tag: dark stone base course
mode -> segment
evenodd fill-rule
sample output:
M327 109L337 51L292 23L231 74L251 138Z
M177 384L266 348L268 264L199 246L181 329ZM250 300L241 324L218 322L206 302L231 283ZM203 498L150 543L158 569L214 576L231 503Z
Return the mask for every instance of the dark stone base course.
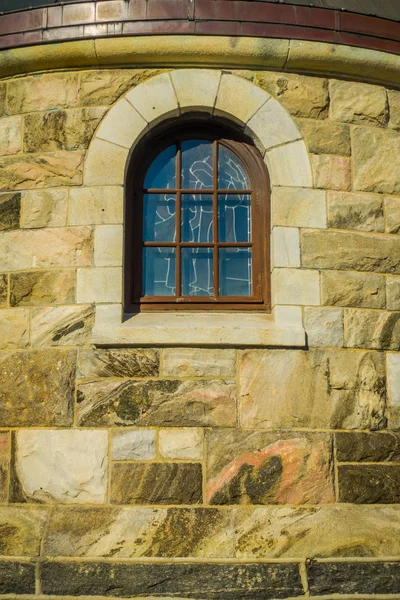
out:
M290 564L153 564L70 563L49 562L42 565L42 589L44 595L60 595L79 596L86 595L128 597L164 596L199 599L220 600L257 600L278 599L304 595L298 565Z
M313 562L307 566L308 579L311 596L329 594L400 594L400 562L353 563L349 562L343 563L323 563Z
M0 562L0 594L35 594L35 565L30 563L10 562Z

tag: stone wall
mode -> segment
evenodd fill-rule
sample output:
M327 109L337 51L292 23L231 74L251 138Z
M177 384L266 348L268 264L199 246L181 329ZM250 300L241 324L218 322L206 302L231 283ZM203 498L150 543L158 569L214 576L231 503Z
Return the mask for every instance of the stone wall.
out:
M103 271L103 302L114 297L120 248L113 246L113 232L123 223L123 193L118 187L82 188L86 151L97 128L110 106L127 91L161 71L120 69L51 73L4 80L0 85L0 382L0 594L206 598L220 600L280 598L336 594L400 594L400 305L400 92L368 84L283 73L239 71L235 73L270 93L292 115L308 147L314 172L314 190L280 186L273 188L274 235L281 236L281 253L275 256L275 287L282 278L280 305L300 305L308 342L305 348L246 348L246 339L240 347L185 348L163 347L97 348L90 342L96 308L89 293L86 303L77 303L77 289L84 295L82 276L94 265Z

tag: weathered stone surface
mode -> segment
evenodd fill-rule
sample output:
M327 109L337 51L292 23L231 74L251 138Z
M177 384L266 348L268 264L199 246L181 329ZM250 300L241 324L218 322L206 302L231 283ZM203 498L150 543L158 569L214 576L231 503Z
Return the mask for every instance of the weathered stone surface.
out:
M94 323L94 307L90 305L69 306L49 308L38 308L32 311L31 324L31 341L34 346L82 345L88 343Z
M331 474L331 447L330 436L326 434L311 434L297 433L286 434L223 429L225 430L207 432L207 467L206 502L213 504L304 504L329 503L334 501L333 484Z
M391 310L400 310L400 277L387 277L386 280L387 309Z
M392 194L400 194L400 181L398 175L398 166L397 161L392 158L398 156L400 151L400 135L393 131L369 128L356 127L353 134L354 174L354 188L363 191L368 191Z
M242 353L241 374L241 425L248 428L303 427L338 429L380 429L386 426L385 407L385 374L383 358L380 353L343 350L310 350L306 352L289 350L249 350Z
M396 234L400 233L400 197L387 197L384 202L385 206L386 226L386 232L389 233Z
M326 231L318 230L314 231L303 231L301 235L302 259L302 266L308 268L314 268L345 270L374 271L380 273L400 274L400 238L386 235L372 235L365 233Z
M4 431L0 431L0 503L7 501L8 495L8 485L9 463L10 444L9 433ZM1 546L2 542L2 535L0 538L0 553L3 554ZM1 518L1 510L0 512L0 520ZM1 530L1 522L0 524L0 532Z
M35 350L1 353L0 358L0 427L51 426L71 426L73 419L74 379L75 371L75 352L71 350L48 350L42 351Z
M317 270L293 268L274 268L272 275L273 304L294 305L320 305L320 278Z
M0 594L35 594L35 566L33 563L11 562L0 562Z
M346 191L351 189L351 159L346 157L336 156L328 154L312 154L312 162L315 180L315 187L325 189L338 190L342 190Z
M44 110L67 108L71 108L78 105L78 73L53 73L15 79L8 82L7 110L9 114L29 113Z
M201 464L191 463L125 463L121 462L113 465L111 480L111 502L115 504L197 504L202 502L202 469Z
M147 429L142 429L138 430L133 430L113 432L112 439L112 460L154 460L156 457L156 430Z
M158 563L146 564L115 564L109 563L45 562L42 567L42 581L43 593L47 595L55 594L66 595L107 595L112 581L113 593L123 597L142 596L148 597L149 591L157 597L170 596L184 599L231 600L245 599L264 600L297 596L303 593L298 564L211 564L162 564Z
M7 274L0 274L0 307L3 308L7 306L8 300L8 278Z
M400 131L400 92L393 90L387 90L389 104L390 116L389 127L394 129Z
M22 120L20 116L12 117L0 119L0 156L3 156L16 154L22 150L22 138L21 134L22 130Z
M328 121L308 120L299 120L298 124L307 144L309 151L316 154L335 154L345 156L351 156L350 130L349 126Z
M6 106L7 88L7 84L3 81L0 85L0 116L4 116L6 112Z
M80 88L79 92L80 102L81 106L97 106L113 104L121 95L136 85L143 82L147 79L164 71L161 70L149 69L125 70L115 69L111 70L105 70L82 72L80 79Z
M204 438L203 429L191 428L172 428L168 429L163 429L159 431L159 453L162 458L171 459L202 460L203 456L203 440Z
M274 226L306 227L315 228L325 228L327 219L326 210L326 192L321 190L308 189L304 188L276 187L272 190L272 218Z
M258 72L255 77L255 83L277 98L293 115L300 117L308 117L320 119L325 119L328 115L329 104L328 81L324 79L286 73Z
M233 426L236 421L236 384L231 381L188 381L184 382L169 380L163 381L113 381L91 382L79 385L77 396L77 415L79 424L86 426L135 425L144 426Z
M93 268L79 269L77 272L77 301L79 304L84 303L97 303L101 302L110 303L120 303L122 299L122 289L123 285L122 278L122 271L121 267L102 267L100 268ZM97 241L95 237L95 256L97 253Z
M87 266L91 264L93 244L91 227L72 227L70 228L56 228L40 230L30 230L6 232L1 234L0 255L0 270L8 271L27 270L25 269L67 266Z
M400 466L379 464L375 465L337 465L338 478L339 496L338 501L359 504L400 503Z
M163 350L163 375L170 377L193 377L234 376L236 367L236 354L235 350L214 349L188 348L171 348Z
M84 187L74 188L70 190L69 222L71 225L104 224L121 224L123 221L123 186L94 186L92 187Z
M24 148L26 152L53 152L59 150L74 150L88 147L95 130L105 113L106 109L102 108L89 108L89 109L47 112L43 113L35 113L25 117L24 132Z
M7 231L17 229L20 227L21 203L21 193L6 193L4 194L0 194L0 231Z
M80 349L78 359L78 377L83 378L108 377L156 377L159 373L159 351L154 349L139 349L135 348L127 349L123 348L113 349Z
M346 335L345 342L348 347L398 350L400 346L400 312L392 312L363 309L353 310L349 309L345 311Z
M61 271L53 270L48 271L38 271L11 273L10 278L10 302L11 306L35 306L53 304L70 304L74 302L75 294L76 274L74 270L65 270Z
M106 502L108 475L107 470L108 436L107 431L53 430L20 430L15 433L10 494L12 502L65 503L89 503L100 504Z
M369 308L385 308L385 290L386 278L382 275L370 273L331 271L321 271L321 292L322 304L332 306L349 306Z
M0 508L0 554L3 556L29 556L34 557L39 556L41 540L43 536L48 513L47 508L37 507L19 507L8 506Z
M400 407L400 353L396 352L397 353L386 353L387 369L387 383L389 403L390 407Z
M62 227L66 225L67 211L68 189L50 190L30 191L25 192L23 199L23 208L21 220L21 228L27 228L56 227Z
M334 80L330 80L330 104L331 116L334 120L344 122L377 125L383 126L387 124L389 116L388 104L386 91L383 87L362 83Z
M383 209L383 204L381 196L372 194L358 194L334 192L329 192L327 197L328 219L328 227L339 229L350 229L379 232L383 232L385 227Z
M71 152L63 151L61 152L29 155L27 154L3 157L0 172L0 190L17 189L27 189L47 187L82 185L83 155L82 151L77 151Z
M342 594L396 594L400 592L400 563L394 562L380 562L376 563L370 562L361 562L353 563L349 562L327 563L310 562L307 566L307 571L310 590L312 595L325 594L333 594L337 593Z
M304 313L304 323L308 341L309 347L343 347L344 343L344 334L343 311L337 308L333 309L329 308L312 307L306 307Z
M400 434L392 432L383 433L351 433L340 432L335 434L336 457L339 462L400 462Z
M231 514L227 511L214 508L111 508L76 508L61 508L53 511L44 542L44 552L46 556L135 558L133 557L172 557L230 558L234 556L234 541Z
M19 308L14 308L10 309L4 309L0 311L0 349L25 348L29 343L29 312L27 309Z

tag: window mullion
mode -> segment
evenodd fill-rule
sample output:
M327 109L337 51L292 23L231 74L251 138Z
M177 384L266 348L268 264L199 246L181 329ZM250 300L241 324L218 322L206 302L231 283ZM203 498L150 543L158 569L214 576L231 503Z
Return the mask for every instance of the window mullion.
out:
M212 159L213 163L213 243L214 241L213 250L213 280L214 296L219 297L219 268L218 245L217 247L218 239L218 175L217 171L218 167L218 143L215 139L213 143L213 155Z

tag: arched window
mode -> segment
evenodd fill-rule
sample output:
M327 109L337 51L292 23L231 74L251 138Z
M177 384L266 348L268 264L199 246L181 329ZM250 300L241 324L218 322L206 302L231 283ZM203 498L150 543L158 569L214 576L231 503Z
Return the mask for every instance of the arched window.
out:
M179 125L174 124L144 138L133 153L128 175L126 205L125 270L125 311L130 312L141 310L239 310L265 310L269 308L269 180L261 156L251 140L228 126L213 122L206 124L192 120Z

